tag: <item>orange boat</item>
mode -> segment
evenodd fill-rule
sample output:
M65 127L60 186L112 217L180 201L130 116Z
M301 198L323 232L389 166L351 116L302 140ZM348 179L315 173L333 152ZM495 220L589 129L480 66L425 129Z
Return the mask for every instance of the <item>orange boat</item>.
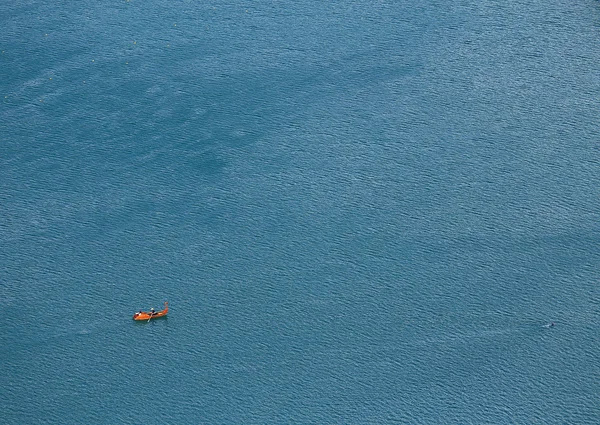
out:
M164 302L164 309L160 311L157 311L153 313L151 312L145 312L141 311L133 315L133 319L137 321L149 321L152 319L160 318L162 317L166 317L168 313L168 302Z

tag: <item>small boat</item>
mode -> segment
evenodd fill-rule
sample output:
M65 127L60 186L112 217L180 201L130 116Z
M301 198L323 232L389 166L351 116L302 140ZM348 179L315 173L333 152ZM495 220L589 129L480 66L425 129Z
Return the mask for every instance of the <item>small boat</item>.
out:
M137 321L149 321L152 319L160 318L162 317L166 317L168 313L168 302L164 302L164 309L160 311L155 311L154 313L141 311L133 315L133 319Z

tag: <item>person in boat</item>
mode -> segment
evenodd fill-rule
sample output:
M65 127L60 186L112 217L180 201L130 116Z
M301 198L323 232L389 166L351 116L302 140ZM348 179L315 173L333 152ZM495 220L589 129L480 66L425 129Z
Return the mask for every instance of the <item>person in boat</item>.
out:
M157 314L158 313L156 313L154 308L151 308L150 315L153 316Z

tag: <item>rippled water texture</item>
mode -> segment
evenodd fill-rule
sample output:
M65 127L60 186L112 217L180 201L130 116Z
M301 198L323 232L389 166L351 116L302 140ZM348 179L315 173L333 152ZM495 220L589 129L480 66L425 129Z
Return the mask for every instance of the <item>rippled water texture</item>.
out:
M0 302L3 318L0 334L0 422L7 424L254 424L275 423L354 424L600 424L599 298L600 188L600 3L591 0L424 2L395 1L263 2L138 1L82 2L4 2L0 7ZM172 308L167 319L138 324L130 318L134 311L160 308L166 299Z

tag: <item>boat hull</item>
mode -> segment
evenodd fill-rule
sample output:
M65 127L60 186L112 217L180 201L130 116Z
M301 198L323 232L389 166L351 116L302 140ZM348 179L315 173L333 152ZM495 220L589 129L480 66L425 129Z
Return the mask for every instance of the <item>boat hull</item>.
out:
M168 313L168 303L165 303L165 307L163 310L156 312L153 315L149 312L139 312L134 314L133 316L133 320L138 321L149 321L154 319L166 317Z

